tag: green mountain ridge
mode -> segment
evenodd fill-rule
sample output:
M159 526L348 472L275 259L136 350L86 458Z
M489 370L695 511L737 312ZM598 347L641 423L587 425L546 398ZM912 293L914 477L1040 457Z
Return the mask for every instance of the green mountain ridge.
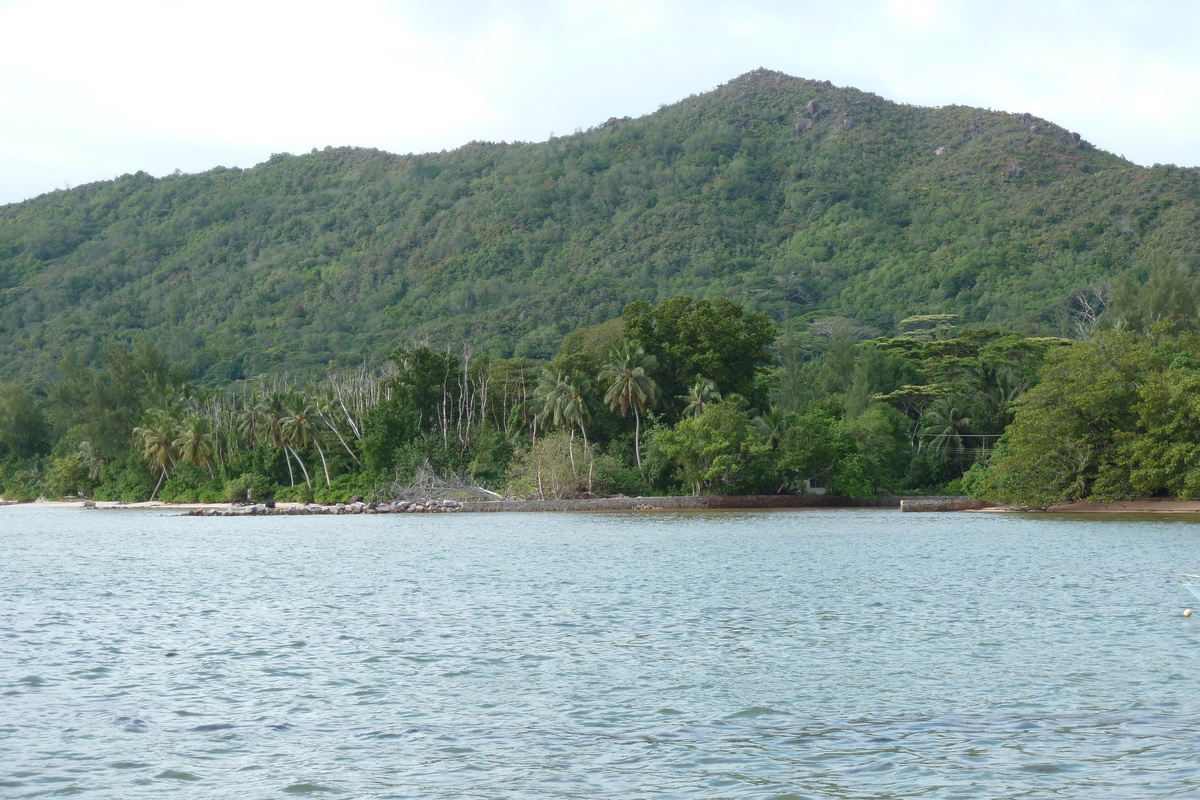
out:
M399 343L468 344L501 356L551 356L565 333L618 316L627 302L678 296L729 296L780 320L836 314L888 331L911 314L956 312L966 323L1004 326L1039 335L1069 331L1076 295L1165 261L1195 274L1200 197L1197 169L1142 167L1097 149L1051 121L959 106L928 108L899 105L859 90L758 70L636 120L618 120L540 144L471 143L451 152L406 157L360 148L329 148L299 156L280 154L257 166L159 178L139 173L0 207L0 378L52 377L58 360L70 352L94 359L105 343L148 336L171 357L195 363L197 376L216 383L276 370L299 372L381 358Z

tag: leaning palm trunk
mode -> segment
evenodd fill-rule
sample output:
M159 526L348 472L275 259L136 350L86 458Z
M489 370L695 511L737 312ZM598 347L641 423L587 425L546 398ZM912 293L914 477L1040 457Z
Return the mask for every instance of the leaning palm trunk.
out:
M585 455L588 459L589 470L588 475L588 493L591 494L593 489L594 460L590 452L590 446L586 434L586 430L582 421L579 424L584 442L585 450Z
M165 467L164 467L160 474L159 480L155 488L152 493L150 500L151 502L154 501L167 475L167 471Z
M291 445L284 445L287 449L291 450L292 454L295 458L300 467L305 478L306 485L311 488L311 480L304 463L302 459Z
M316 447L320 456L324 473L327 483L327 487L331 487L331 482L325 457L322 449L318 441L314 438L313 443Z
M289 450L286 445L283 448L285 455L285 461L288 466L290 486L295 486L294 474L291 463L291 458L289 454Z
M357 464L361 467L362 463L342 436L340 432L335 425L329 425L330 430L332 430L347 452L355 462Z
M639 473L643 472L642 462L640 456L640 417L636 404L633 407L635 418L635 458Z

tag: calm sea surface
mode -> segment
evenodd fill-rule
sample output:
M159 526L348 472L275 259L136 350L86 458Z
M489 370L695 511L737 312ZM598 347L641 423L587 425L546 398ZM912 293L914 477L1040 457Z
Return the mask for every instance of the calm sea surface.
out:
M190 519L145 512L17 508L0 509L0 796L264 798L299 794L359 798L1200 798L1200 616L1181 617L1186 598L1175 573L1200 571L1200 525L1174 519L1098 519L852 511L571 515L531 514Z

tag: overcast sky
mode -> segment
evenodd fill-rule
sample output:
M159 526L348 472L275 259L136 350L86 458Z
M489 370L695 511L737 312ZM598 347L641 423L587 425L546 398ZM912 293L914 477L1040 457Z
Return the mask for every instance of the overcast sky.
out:
M1161 0L747 0L726 3L706 0L349 0L314 2L126 0L0 0L0 204L141 169L155 175L225 166L251 167L277 152L303 153L329 144L374 147L397 153L440 151L474 140L539 141L600 123L612 116L640 116L760 67L862 89L895 101L932 106L956 104L1035 114L1075 131L1097 146L1143 164L1200 165L1200 2Z

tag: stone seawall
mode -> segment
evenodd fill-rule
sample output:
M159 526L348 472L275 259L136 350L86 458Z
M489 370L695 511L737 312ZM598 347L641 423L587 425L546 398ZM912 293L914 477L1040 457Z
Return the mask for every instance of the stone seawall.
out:
M517 501L484 501L463 503L462 512L501 512L505 511L534 512L627 511L652 510L718 510L808 508L852 508L856 507L897 508L900 504L900 498L893 496L882 496L871 499L856 499L823 495L788 495L732 496L719 495L696 497L652 497Z
M921 496L903 498L900 502L900 510L904 512L944 512L974 510L983 508L989 505L984 501L962 496Z

